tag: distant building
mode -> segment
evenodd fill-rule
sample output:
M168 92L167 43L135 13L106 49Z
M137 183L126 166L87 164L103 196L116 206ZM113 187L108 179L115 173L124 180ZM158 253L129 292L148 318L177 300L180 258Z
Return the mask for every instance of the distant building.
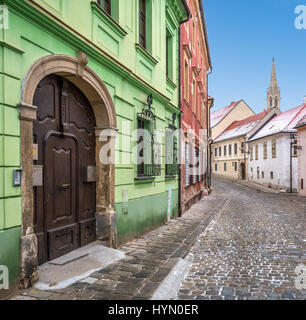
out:
M295 127L306 114L306 104L300 106L277 115L249 140L250 159L249 166L249 180L277 189L296 192L298 187L297 170L298 166L297 155L297 131Z
M213 158L212 169L214 174L226 176L237 179L247 179L248 167L248 152L249 152L247 143L248 137L256 132L265 124L277 113L276 109L271 109L271 112L265 111L260 113L239 121L235 121L222 133L215 139L212 148Z
M240 101L233 102L229 105L219 110L215 111L211 113L210 122L211 134L211 138L214 140L227 128L235 121L239 121L248 118L256 113L246 104L244 100L238 100Z
M297 156L297 131L295 127L306 113L306 104L279 114L272 119L260 130L255 134L250 136L249 143L249 180L265 185L269 187L290 192L296 192L298 188L298 183L297 170L298 165ZM280 90L278 86L275 68L275 63L273 58L270 86L267 92L267 98L268 110L274 108L280 112Z
M306 196L306 184L305 186L306 178L306 116L304 116L301 121L300 121L296 127L296 128L298 132L298 144L299 148L298 155L298 191L302 196ZM304 101L304 106L306 106L306 101Z

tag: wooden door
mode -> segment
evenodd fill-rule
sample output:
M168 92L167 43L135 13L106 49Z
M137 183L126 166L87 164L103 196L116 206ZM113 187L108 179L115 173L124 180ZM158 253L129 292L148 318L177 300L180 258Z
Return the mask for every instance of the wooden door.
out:
M95 166L95 136L94 132L95 124L94 115L90 105L85 97L78 88L68 81L57 76L51 75L42 80L38 86L34 98L34 105L38 107L37 112L37 119L34 124L34 143L38 145L38 159L33 165L43 165L43 186L34 187L34 205L35 209L34 220L35 232L38 238L38 259L40 264L65 254L79 247L94 241L96 237L95 228L95 182L87 182L85 178L85 171L88 166Z

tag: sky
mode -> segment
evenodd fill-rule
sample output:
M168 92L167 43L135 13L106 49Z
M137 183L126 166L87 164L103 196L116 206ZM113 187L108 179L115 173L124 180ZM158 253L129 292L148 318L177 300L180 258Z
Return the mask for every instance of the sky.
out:
M215 98L215 105L212 112L228 105L233 101L244 99L249 106L257 113L261 112L267 107L266 98L266 93L270 83L273 56L275 56L276 71L278 80L278 84L281 90L281 110L284 111L301 105L306 94L306 29L298 30L295 26L295 20L299 15L295 13L295 8L299 5L306 5L306 0L203 0L213 69L208 81L209 89L209 95Z

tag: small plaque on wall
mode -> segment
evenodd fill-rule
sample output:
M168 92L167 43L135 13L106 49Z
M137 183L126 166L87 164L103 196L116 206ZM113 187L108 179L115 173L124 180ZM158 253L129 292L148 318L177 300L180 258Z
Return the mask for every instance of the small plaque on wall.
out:
M88 166L84 168L84 182L96 182L96 166Z
M36 161L38 160L38 144L33 144L33 160Z
M33 185L34 187L43 186L43 166L41 165L34 165L33 168Z

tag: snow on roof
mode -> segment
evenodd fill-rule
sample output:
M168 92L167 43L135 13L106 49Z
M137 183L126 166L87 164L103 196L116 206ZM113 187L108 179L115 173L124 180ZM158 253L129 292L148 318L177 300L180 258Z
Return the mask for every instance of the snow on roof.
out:
M296 130L294 129L299 122L306 114L306 104L297 107L281 113L275 117L270 121L254 135L250 141L256 140L264 137L276 134L283 132L291 132Z
M213 127L217 125L236 105L242 101L241 99L240 101L234 102L233 101L230 105L223 108L219 110L215 111L211 113L211 127Z
M306 114L298 123L295 128L301 127L306 125Z
M266 116L268 112L264 110L264 112L257 114L251 116L245 119L238 121L233 122L221 135L216 138L214 142L218 142L226 140L231 139L245 135L249 132Z

